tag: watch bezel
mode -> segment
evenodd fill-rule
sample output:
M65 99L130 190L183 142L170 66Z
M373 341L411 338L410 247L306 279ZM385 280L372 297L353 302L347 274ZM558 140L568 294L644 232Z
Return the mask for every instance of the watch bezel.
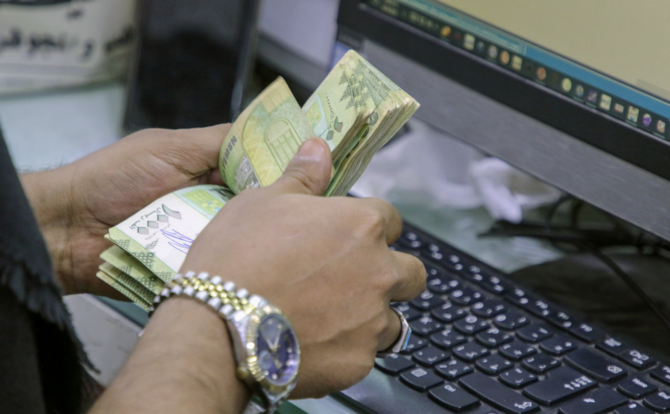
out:
M261 308L257 308L249 314L245 334L245 349L246 353L245 360L248 371L259 386L265 391L278 396L282 396L287 395L296 386L300 362L300 347L297 341L295 353L297 356L297 364L291 377L284 385L277 384L272 381L264 374L264 370L260 367L257 352L257 346L256 342L259 334L259 326L264 317L271 315L278 315L286 322L295 335L295 332L290 322L279 309L271 305L266 305Z

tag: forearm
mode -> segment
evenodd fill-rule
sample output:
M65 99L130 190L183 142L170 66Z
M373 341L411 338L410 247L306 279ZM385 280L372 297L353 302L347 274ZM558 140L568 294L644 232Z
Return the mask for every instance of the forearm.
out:
M152 318L131 356L117 377L91 410L91 414L112 413L147 412L203 414L218 413L241 413L250 399L248 389L235 377L235 365L232 348L224 322L203 305L189 299L176 298L165 302Z

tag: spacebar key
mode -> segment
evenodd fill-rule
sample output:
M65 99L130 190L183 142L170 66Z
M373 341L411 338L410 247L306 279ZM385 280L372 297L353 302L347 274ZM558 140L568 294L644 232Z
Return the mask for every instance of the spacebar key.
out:
M538 405L494 380L480 373L474 373L460 379L460 384L490 404L507 412L514 414L522 414L534 412L539 409Z

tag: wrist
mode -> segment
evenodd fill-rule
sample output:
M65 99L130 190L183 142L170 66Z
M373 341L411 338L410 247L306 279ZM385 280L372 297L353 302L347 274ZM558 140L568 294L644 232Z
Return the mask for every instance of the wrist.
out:
M55 276L65 293L72 293L69 281L72 267L69 242L71 238L70 234L74 218L74 211L72 203L72 191L71 187L72 181L65 168L59 168L52 170L21 175L20 180L48 249L51 258Z
M123 394L125 401L134 408L139 408L144 403L143 398L149 390L162 390L162 399L146 403L151 412L228 413L241 413L250 399L249 389L236 378L233 350L225 324L217 315L202 304L188 298L170 298L153 315L132 355L117 378L107 391L103 402L118 401L117 396ZM138 382L142 387L134 387Z

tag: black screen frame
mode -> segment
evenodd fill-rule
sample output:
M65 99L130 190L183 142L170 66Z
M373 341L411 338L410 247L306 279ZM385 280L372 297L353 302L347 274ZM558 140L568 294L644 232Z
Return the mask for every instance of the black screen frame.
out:
M667 180L670 178L670 143L571 99L532 81L505 70L481 58L470 54L448 43L439 40L401 21L386 15L366 5L360 0L340 0L338 23L340 27L341 39L353 36L361 36L397 52L473 90L591 145Z

